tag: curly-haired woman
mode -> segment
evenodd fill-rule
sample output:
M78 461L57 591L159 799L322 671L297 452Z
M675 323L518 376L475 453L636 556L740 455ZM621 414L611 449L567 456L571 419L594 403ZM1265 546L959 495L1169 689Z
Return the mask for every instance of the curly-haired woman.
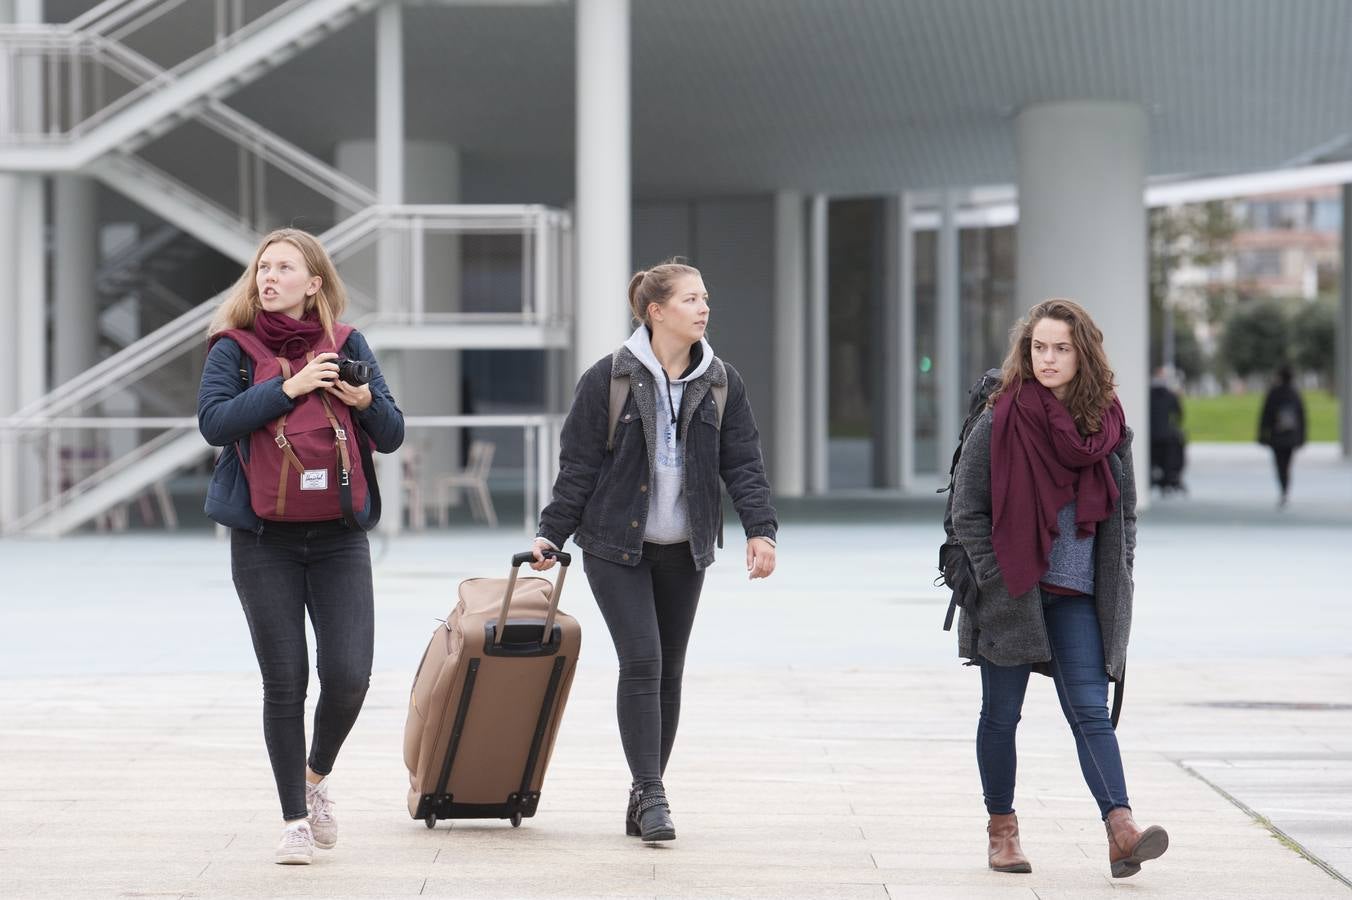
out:
M1107 828L1111 872L1114 877L1134 876L1143 861L1159 857L1168 847L1167 833L1160 827L1139 828L1132 816L1117 738L1107 708L1107 682L1122 680L1131 622L1136 515L1131 440L1099 329L1081 305L1056 298L1035 305L1014 330L1000 385L968 436L954 477L953 523L980 585L980 600L960 620L959 654L980 666L983 702L976 737L978 765L988 814L988 866L1002 872L1032 872L1021 846L1013 803L1016 765L1015 737L1030 671L1050 676L1075 739L1081 770Z

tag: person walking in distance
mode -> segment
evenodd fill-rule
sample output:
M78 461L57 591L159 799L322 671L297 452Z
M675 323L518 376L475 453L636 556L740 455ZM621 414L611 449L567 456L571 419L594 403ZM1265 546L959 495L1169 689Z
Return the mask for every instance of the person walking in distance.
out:
M634 274L629 286L629 304L638 326L620 349L596 362L581 377L561 434L560 468L550 504L541 513L533 567L541 572L555 564L541 551L561 548L570 535L584 552L584 569L619 656L616 715L632 782L625 831L646 841L672 841L676 834L663 781L677 731L685 656L704 579L722 530L721 479L734 503L746 536L746 567L751 579L768 577L775 570L777 524L755 422L743 380L733 367L716 356L705 335L710 315L709 296L699 270L673 261Z
M1286 506L1289 499L1291 462L1295 451L1306 442L1306 408L1299 392L1294 386L1292 369L1283 365L1278 371L1276 381L1266 394L1260 416L1258 441L1272 450L1280 491L1278 503L1279 508Z
M959 631L959 653L980 667L983 698L976 737L977 762L988 816L988 866L1000 872L1031 873L1031 863L1022 851L1014 803L1016 762L1015 737L1030 673L1050 675L1076 744L1081 771L1105 823L1112 877L1129 877L1168 848L1168 836L1162 827L1140 828L1133 819L1118 742L1107 707L1108 682L1123 680L1132 612L1136 509L1131 440L1099 329L1079 304L1056 298L1035 305L1014 330L999 385L964 442L954 477L953 525L980 587L974 608L963 608Z
M231 531L231 570L263 678L263 732L285 823L274 860L283 864L309 864L315 847L332 848L338 840L328 777L363 704L372 665L374 604L370 553L366 532L380 516L370 448L391 453L403 443L404 421L364 337L339 321L347 302L344 287L326 251L311 234L284 228L267 235L210 324L210 346L199 390L199 430L210 444L222 448L207 494L206 513ZM320 691L308 757L305 744L304 709L309 672L305 625L307 611L315 634Z

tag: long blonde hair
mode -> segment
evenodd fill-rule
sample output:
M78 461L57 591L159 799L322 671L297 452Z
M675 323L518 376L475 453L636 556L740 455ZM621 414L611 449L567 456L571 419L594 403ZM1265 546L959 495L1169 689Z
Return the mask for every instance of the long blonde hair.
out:
M1082 434L1096 434L1101 428L1102 416L1111 405L1115 396L1114 375L1103 347L1103 334L1084 308L1072 300L1061 298L1052 298L1035 305L1011 331L1011 345L1003 366L1001 384L992 394L988 402L992 408L1001 395L1011 390L1017 392L1023 383L1036 381L1031 358L1032 332L1037 323L1045 317L1068 323L1072 342L1077 354L1077 371L1069 386L1064 403Z
M262 239L249 265L231 288L226 298L214 315L208 329L208 337L232 328L251 329L261 307L256 278L259 260L268 247L277 242L286 242L301 252L309 276L320 276L320 289L306 301L305 312L315 311L330 341L334 341L334 327L348 304L346 289L329 255L315 236L300 229L284 228L273 231Z

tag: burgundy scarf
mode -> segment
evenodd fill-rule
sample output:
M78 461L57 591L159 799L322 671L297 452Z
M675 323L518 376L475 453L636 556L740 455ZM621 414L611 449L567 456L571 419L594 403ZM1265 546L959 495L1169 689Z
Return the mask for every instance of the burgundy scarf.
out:
M1001 395L994 406L991 448L992 538L997 562L1011 598L1031 590L1047 571L1060 508L1075 500L1077 529L1080 536L1094 535L1097 523L1109 517L1119 493L1106 458L1121 441L1125 426L1124 412L1116 397L1103 415L1099 433L1081 436L1069 411L1041 384L1033 380Z
M284 314L262 310L257 313L252 330L265 346L279 357L289 360L302 360L307 353L316 348L325 337L325 332L316 312L312 311L299 321Z

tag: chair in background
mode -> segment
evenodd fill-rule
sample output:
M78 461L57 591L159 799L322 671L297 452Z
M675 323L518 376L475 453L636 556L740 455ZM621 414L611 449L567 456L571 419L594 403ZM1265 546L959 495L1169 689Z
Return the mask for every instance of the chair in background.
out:
M496 447L494 442L476 439L470 443L467 466L459 472L444 475L437 479L439 516L441 526L446 527L449 522L449 510L453 491L463 489L468 493L471 513L474 519L483 521L491 527L497 526L497 518L488 486L488 478Z
M408 529L415 531L420 531L426 528L426 510L423 500L420 480L421 458L421 449L415 441L406 441L399 451L401 467L401 489L404 494L404 506L407 517Z

